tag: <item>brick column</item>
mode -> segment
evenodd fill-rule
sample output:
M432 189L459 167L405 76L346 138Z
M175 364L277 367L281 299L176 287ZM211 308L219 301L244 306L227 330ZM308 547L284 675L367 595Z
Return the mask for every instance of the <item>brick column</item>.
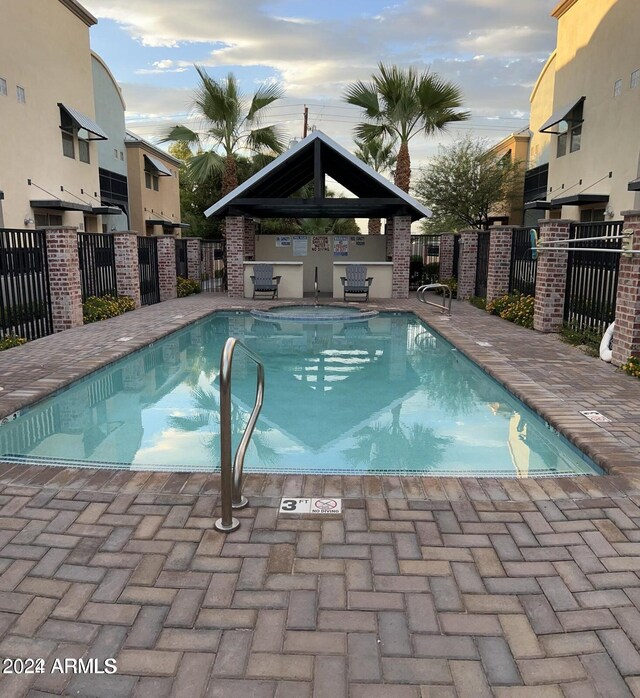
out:
M202 279L202 263L201 242L201 238L192 238L186 238L187 254L187 274L189 279L201 283Z
M244 221L244 258L247 260L255 260L255 223L253 219L245 218Z
M83 325L81 280L79 262L77 229L73 227L45 228L51 308L54 333Z
M487 286L487 303L508 293L510 276L513 230L512 226L495 226L490 229L490 241Z
M244 298L244 292L244 217L240 216L230 216L225 219L226 231L227 278L228 294L229 298Z
M177 280L176 269L175 238L172 234L157 238L158 272L159 280L160 302L172 299L177 297Z
M129 231L118 231L112 233L114 244L116 275L116 282L119 295L127 296L133 300L136 308L141 307L141 301L138 254L137 233Z
M478 230L466 230L461 232L458 274L458 287L457 296L459 300L468 299L475 294L478 239Z
M393 219L387 219L385 226L385 236L386 248L385 252L387 260L392 260L393 254Z
M440 236L439 263L439 279L442 280L452 278L454 275L453 263L454 259L454 235L451 233L445 233Z
M612 362L618 366L622 365L632 356L640 355L640 253L629 256L622 254L620 260L615 318L615 327L612 346L613 352ZM640 210L622 211L624 219L623 233L631 235L631 241L623 240L624 248L640 252Z
M534 329L545 333L559 332L563 323L568 251L546 249L538 252L534 317ZM572 221L568 220L541 220L539 240L541 244L549 242L564 241L568 240Z
M392 297L400 299L409 298L409 269L411 246L411 218L408 216L397 216L393 218L393 246L392 251L393 264L392 281Z

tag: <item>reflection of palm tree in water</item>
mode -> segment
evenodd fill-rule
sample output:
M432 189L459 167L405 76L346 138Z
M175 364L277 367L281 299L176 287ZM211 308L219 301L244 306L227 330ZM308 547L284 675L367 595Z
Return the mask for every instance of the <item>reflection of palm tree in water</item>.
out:
M390 426L384 425L379 422L361 429L356 435L356 446L345 450L344 453L349 463L353 465L365 464L370 470L382 470L394 468L429 471L434 469L441 460L444 449L452 441L448 438L437 436L432 429L420 424L405 425L400 422L401 403L391 409L392 419Z
M185 432L195 432L209 426L214 429L204 434L204 444L214 457L212 462L219 463L220 445L220 405L218 396L216 392L197 386L192 391L193 405L196 411L194 414L186 416L170 416L169 425L177 430ZM275 463L277 452L268 443L260 426L257 424L250 442L254 447L260 465L269 465ZM247 419L247 413L236 406L232 404L231 419L232 443L238 443L244 430Z

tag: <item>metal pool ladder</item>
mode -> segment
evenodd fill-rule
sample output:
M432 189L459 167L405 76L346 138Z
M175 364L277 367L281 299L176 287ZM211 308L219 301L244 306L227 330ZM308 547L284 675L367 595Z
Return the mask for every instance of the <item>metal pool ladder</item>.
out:
M220 368L220 418L221 460L221 481L222 517L216 520L214 527L219 531L227 533L236 530L240 525L239 520L233 516L233 510L245 507L249 502L242 494L242 473L245 454L263 404L264 392L264 365L260 357L237 338L229 337L225 344L221 355ZM234 350L239 347L256 363L257 371L256 397L254 406L245 428L232 464L231 391L231 373Z
M439 283L431 283L419 287L417 291L417 297L420 302L440 309L443 314L451 315L452 292L450 287L445 284ZM428 290L443 289L443 295L442 304L426 300L424 295Z

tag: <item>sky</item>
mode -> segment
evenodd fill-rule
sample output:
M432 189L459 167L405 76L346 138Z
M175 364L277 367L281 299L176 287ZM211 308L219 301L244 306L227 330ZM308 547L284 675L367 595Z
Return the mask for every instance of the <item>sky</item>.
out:
M447 134L413 140L411 147L413 172L418 171L440 147L469 132L492 143L528 126L529 95L539 73L555 44L556 20L549 15L558 0L398 0L235 0L82 0L84 6L100 20L91 30L91 46L106 62L121 86L127 107L127 126L143 137L155 142L172 125L180 123L197 126L190 116L191 97L198 80L193 64L201 64L217 80L233 71L245 93L252 93L262 81L277 81L283 85L286 97L270 108L266 121L277 125L291 138L302 136L304 104L309 107L309 126L321 130L352 151L352 129L361 120L360 111L341 100L347 84L359 80L368 80L379 62L432 71L461 86L465 107L473 114L470 123L452 125Z

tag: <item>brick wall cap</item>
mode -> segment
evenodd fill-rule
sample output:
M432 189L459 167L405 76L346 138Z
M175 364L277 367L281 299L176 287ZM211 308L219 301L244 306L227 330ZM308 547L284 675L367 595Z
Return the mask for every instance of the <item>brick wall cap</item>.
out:
M482 231L478 229L463 229L465 230L458 231L458 235L471 234L477 234L484 231Z
M40 230L50 231L63 230L72 230L76 232L78 231L78 230L77 226L45 226L41 228L37 228Z
M504 231L504 232L513 230L515 226L505 225L492 225L489 230L490 231Z
M125 235L138 236L138 233L135 231L110 231L102 234L106 236Z
M543 219L539 220L540 227L544 226L569 225L574 223L578 223L578 221L574 219Z
M621 215L625 217L640 217L640 210L623 210L625 211L621 211Z

